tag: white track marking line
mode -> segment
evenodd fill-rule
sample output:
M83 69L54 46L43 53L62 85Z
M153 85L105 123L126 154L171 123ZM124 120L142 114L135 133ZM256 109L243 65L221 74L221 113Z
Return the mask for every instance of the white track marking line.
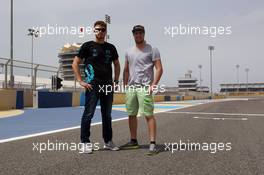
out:
M183 112L171 111L173 112L167 111L169 112L165 112L168 113L182 114L186 114L201 115L215 115L230 116L253 116L260 117L264 117L264 114L254 114L238 113L216 113L200 112Z
M4 143L13 141L20 140L24 139L29 138L40 136L56 133L72 130L80 128L80 124L79 126L75 126L67 128L60 129L54 130L43 132L32 134L22 136L14 137L6 139L4 139L0 140L0 143ZM128 119L128 117L125 117L121 118L112 120L112 122L114 122ZM168 112L172 110L176 110L174 109L168 109L170 110L160 111L155 113L155 114L158 113ZM102 122L98 122L96 123L92 123L91 126L99 125L103 123ZM185 107L180 107L183 108ZM179 109L181 108L176 108Z
M61 132L66 131L72 130L80 128L80 126L74 126L72 127L66 128L55 130L54 130L43 132L32 134L27 135L23 136L16 137L5 139L0 140L0 143L10 142L13 141L20 140L28 138L40 136L45 135ZM129 117L125 117L121 118L112 120L112 122L114 122L127 119ZM91 126L93 126L102 124L102 122L98 122L96 123L92 123Z
M6 139L4 139L0 140L0 143L4 143L13 141L20 140L24 139L29 138L40 136L56 133L72 130L80 128L80 124L79 126L75 126L67 128L60 129L56 130L54 130L43 132L32 134L22 136L14 137ZM125 117L121 118L112 120L112 122L114 122L128 119L128 117ZM170 110L160 111L155 113L155 114L158 113L168 112L172 110L176 110L174 109L168 109ZM96 123L92 123L91 126L99 125L103 123L102 122L98 122ZM179 107L181 108L177 108L177 109L181 109L185 107ZM188 107L190 106L185 106Z
M195 119L199 119L214 120L233 120L242 121L246 121L249 119L247 118L219 118L213 117L215 118L209 117L192 117Z

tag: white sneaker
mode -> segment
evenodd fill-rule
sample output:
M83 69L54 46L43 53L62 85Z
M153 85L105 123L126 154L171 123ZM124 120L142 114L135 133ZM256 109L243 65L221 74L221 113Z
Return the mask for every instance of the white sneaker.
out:
M92 149L92 143L81 143L81 150L80 148L79 153L82 153L91 154L93 150Z
M155 155L159 153L159 149L158 151L156 144L152 144L152 142L149 147L149 151L147 155L151 155L149 156L154 155Z
M118 151L120 148L115 145L112 141L108 141L110 142L104 144L103 148L106 149L114 151Z

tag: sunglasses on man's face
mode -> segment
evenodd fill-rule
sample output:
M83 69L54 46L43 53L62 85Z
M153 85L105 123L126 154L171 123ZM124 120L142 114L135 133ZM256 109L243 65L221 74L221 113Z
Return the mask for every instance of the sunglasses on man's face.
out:
M104 28L95 28L95 31L100 32L105 32L107 30Z

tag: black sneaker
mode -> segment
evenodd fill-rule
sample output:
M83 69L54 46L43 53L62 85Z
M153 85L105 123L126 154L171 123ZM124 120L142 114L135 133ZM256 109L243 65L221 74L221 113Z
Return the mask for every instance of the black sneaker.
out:
M131 141L125 144L126 145L121 146L121 149L138 149L139 147L139 146L137 142L133 142Z
M159 149L158 151L156 144L150 144L149 151L147 155L151 156L154 155L155 155L159 153Z

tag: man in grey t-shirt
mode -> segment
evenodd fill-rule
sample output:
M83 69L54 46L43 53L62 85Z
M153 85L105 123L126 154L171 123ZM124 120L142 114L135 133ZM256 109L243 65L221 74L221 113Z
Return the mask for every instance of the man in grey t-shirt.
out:
M152 93L154 88L156 87L161 77L163 70L160 57L160 54L157 48L152 47L151 45L146 43L144 39L145 34L145 30L143 26L139 25L134 26L132 32L135 40L136 46L131 48L126 51L125 61L124 76L124 85L129 87L126 92L126 104L127 112L129 116L129 125L131 137L130 141L121 148L125 149L138 148L137 135L137 115L145 116L148 125L150 144L149 151L148 155L152 155L158 153L156 146L156 121L153 115L154 105ZM155 77L153 68L155 67L156 71Z
M145 45L141 50L135 46L131 48L126 51L126 57L125 55L126 60L129 64L129 76L128 85L151 85L151 84L154 79L154 71L153 69L154 65L153 61L160 60L160 54L157 48L152 47L150 44L145 43Z

